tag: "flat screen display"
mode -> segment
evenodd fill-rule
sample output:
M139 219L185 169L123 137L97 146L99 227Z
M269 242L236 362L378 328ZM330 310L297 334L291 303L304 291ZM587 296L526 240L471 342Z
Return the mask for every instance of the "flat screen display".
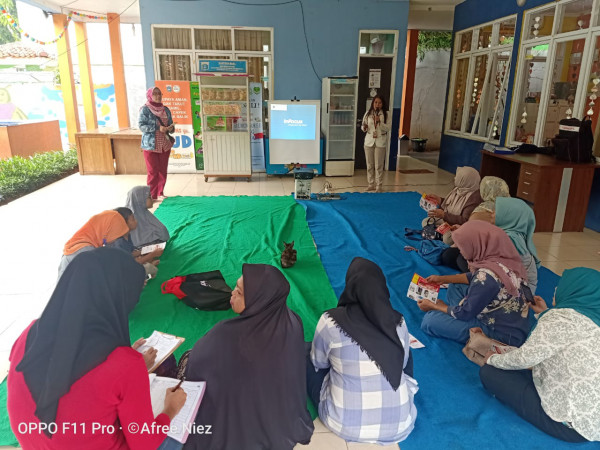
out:
M316 135L317 109L316 105L288 104L271 104L271 130L270 139L295 140L314 140Z

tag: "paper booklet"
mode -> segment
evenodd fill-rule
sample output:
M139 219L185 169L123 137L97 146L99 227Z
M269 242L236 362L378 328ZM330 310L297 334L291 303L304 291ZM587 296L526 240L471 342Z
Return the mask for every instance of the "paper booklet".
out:
M425 348L424 344L423 344L411 334L409 332L409 344L410 348L414 349Z
M421 198L419 203L420 207L426 211L434 210L435 209L439 208L439 204L432 199L427 197L427 194L423 194Z
M146 338L145 344L138 348L137 351L143 354L147 349L154 348L157 350L156 361L153 367L149 369L149 373L153 372L168 357L185 341L185 338L175 336L163 333L155 330L150 337Z
M433 303L437 303L438 295L440 287L437 285L428 283L424 278L415 273L409 286L407 297L417 301L425 299L432 301Z
M197 382L184 381L180 387L186 392L187 396L186 402L180 412L175 416L171 422L170 430L167 435L181 443L185 443L192 429L202 399L206 388L206 382L203 381ZM163 411L166 392L167 388L172 388L178 385L180 380L173 378L158 377L154 374L150 374L150 388L151 400L154 417L156 417Z
M141 249L141 255L145 255L152 252L157 249L164 249L166 245L166 242L162 242L160 243L143 246Z
M436 230L437 232L443 235L447 233L447 232L451 230L451 227L446 221L436 228Z

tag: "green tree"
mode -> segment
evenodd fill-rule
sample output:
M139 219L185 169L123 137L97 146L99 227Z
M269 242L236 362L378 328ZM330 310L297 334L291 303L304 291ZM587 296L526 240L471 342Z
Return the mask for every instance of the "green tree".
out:
M418 42L417 51L419 60L423 61L426 52L440 50L450 50L452 45L452 32L428 31L420 31L418 35Z
M20 33L10 24L8 19L4 15L0 15L0 44L4 44L19 41L21 38ZM13 18L17 19L17 11L15 3L15 0L0 0L0 9L6 10Z

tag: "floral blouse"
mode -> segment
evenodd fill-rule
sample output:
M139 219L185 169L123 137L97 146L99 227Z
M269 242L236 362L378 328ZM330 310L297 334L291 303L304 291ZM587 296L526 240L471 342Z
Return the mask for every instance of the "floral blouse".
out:
M488 327L501 334L514 338L518 346L525 341L530 329L530 325L528 317L529 308L522 291L522 285L516 275L504 266L500 265L511 278L515 285L520 285L519 296L511 296L496 274L488 269L479 269L473 273L468 273L469 286L465 298L456 306L448 308L448 313L458 320L467 321L475 318Z
M537 325L523 346L503 355L492 355L487 363L500 369L517 370L532 368L533 381L540 398L542 407L548 416L555 421L569 424L581 435L591 441L600 441L600 354L597 349L600 338L600 327L587 317L570 308L552 309L540 317Z

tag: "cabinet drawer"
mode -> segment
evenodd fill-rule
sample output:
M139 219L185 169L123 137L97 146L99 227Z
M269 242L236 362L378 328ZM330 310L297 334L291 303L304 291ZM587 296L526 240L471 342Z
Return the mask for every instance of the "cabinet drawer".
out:
M521 198L529 202L534 203L536 195L537 187L534 183L524 180L520 180L519 183L517 193L517 197Z
M522 165L520 170L519 179L519 184L520 186L523 182L527 182L531 185L537 185L539 181L539 177L540 173L539 169L531 166L526 165Z

